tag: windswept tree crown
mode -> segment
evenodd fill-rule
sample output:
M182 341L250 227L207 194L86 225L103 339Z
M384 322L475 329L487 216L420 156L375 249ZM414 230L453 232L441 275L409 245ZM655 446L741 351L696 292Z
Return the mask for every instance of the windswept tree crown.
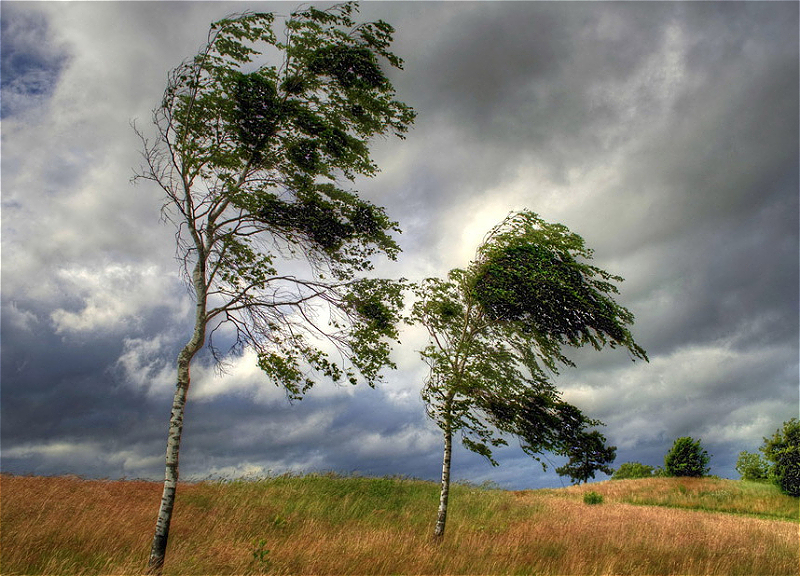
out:
M590 344L598 350L605 345L626 347L634 357L646 358L646 352L635 343L627 326L633 323L633 314L612 299L618 290L614 283L624 280L588 263L593 254L579 235L572 233L564 225L547 223L531 211L524 211L512 214L490 232L479 248L476 260L470 268L473 294L476 301L493 321L512 323L521 331L539 334L540 339L553 344L576 346Z
M171 72L161 105L153 112L158 135L152 142L143 136L146 167L139 176L157 182L169 196L162 213L178 227L178 254L194 293L209 306L197 322L210 326L211 343L219 325L233 325L237 349L250 345L258 352L260 366L295 397L311 384L308 365L332 379L355 381L357 372L373 383L381 366L390 365L387 338L397 338L396 321L402 303L399 288L389 281L357 280L359 273L372 269L372 258L380 253L394 259L400 249L392 235L400 230L384 211L345 186L360 176L372 177L378 170L369 153L372 138L390 133L402 137L414 120L414 110L397 100L386 70L402 67L402 60L389 50L394 29L384 21L356 24L357 3L349 2L323 10L310 7L280 18L270 13L248 12L213 22L204 48ZM357 370L344 369L311 340L328 340ZM285 265L294 258L304 262L309 274L298 264Z
M273 29L275 17L272 13L245 13L213 23L205 49L172 71L161 107L156 112L162 138L168 141L185 185L205 187L213 199L223 198L250 215L252 222L287 240L323 254L344 267L334 267L338 274L369 267L368 257L379 250L394 258L399 248L388 233L398 230L382 210L336 184L342 179L352 180L358 175L374 176L378 168L371 159L368 143L376 135L392 133L402 137L415 117L412 109L394 98L394 89L383 69L387 66L402 67L402 60L389 51L394 28L382 21L356 25L352 17L357 5L351 2L324 11L311 7L287 17L281 37ZM267 46L274 53L261 54ZM170 161L161 167L173 169Z
M581 477L613 460L613 448L605 447L603 435L588 430L601 422L587 418L579 409L563 401L549 377L564 365L572 365L564 349L589 344L598 349L605 346L626 348L633 357L646 359L646 351L636 344L628 328L634 315L614 301L615 283L623 279L588 263L592 255L581 237L559 224L549 224L530 211L514 212L488 233L468 268L450 270L447 279L429 278L413 286L417 298L409 320L425 325L432 341L420 353L431 369L422 394L430 417L444 429L461 430L464 446L492 460L492 448L507 443L497 432L515 435L531 456L552 450L572 457L574 466L563 470L567 473L574 471Z

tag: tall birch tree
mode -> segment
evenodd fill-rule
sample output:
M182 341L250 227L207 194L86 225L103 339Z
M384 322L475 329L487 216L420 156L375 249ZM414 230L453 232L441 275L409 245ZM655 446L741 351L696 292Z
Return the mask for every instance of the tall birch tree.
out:
M524 450L535 457L548 450L568 455L589 444L590 428L600 423L586 417L579 409L563 401L550 379L561 367L574 365L564 354L565 348L590 345L599 350L605 346L626 348L632 358L646 359L646 352L635 343L627 326L633 323L633 315L613 300L620 278L587 263L593 255L582 239L562 225L547 223L529 210L511 214L490 232L479 247L474 261L465 269L452 269L446 279L428 278L412 287L416 297L408 321L425 325L431 341L420 353L430 369L422 393L427 411L443 432L444 446L440 502L433 536L443 537L448 508L453 435L460 431L463 446L487 458L493 465L492 449L506 444L505 435L517 436Z
M383 21L355 24L355 2L321 10L311 7L282 18L283 30L276 30L276 17L268 12L234 15L212 24L204 48L170 72L162 103L153 111L154 139L137 130L142 140L144 163L136 177L155 182L166 194L162 215L176 226L177 255L195 303L193 331L177 358L177 381L169 424L164 488L148 565L149 573L161 573L164 562L178 479L178 459L192 360L207 343L216 360L250 347L257 353L259 367L292 398L299 398L320 378L374 385L384 367L392 367L389 354L403 300L398 284L386 280L361 278L371 269L373 256L382 254L394 259L399 249L391 235L399 229L382 210L344 186L358 176L374 176L378 168L370 158L369 143L374 136L392 134L402 137L414 119L413 109L395 99L395 91L385 72L388 67L402 68L402 61L389 50L394 29Z

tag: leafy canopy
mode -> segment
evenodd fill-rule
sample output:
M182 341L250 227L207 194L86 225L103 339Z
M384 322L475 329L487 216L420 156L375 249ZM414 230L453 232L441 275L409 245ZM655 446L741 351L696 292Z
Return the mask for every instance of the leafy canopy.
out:
M586 247L583 239L560 224L548 224L532 212L521 212L508 218L491 232L478 251L478 260L473 264L474 294L489 318L497 322L512 324L521 332L533 332L550 350L562 345L581 346L588 343L598 350L607 344L612 347L624 346L636 357L647 358L644 350L636 344L626 326L633 323L633 314L612 299L619 292L614 283L624 280L588 263L593 252Z
M646 478L653 477L656 473L655 467L636 462L627 462L620 465L618 469L612 474L612 480Z
M672 447L665 457L665 471L668 476L683 477L701 477L707 475L709 470L708 463L710 458L708 454L701 446L701 441L692 439L691 437L681 437L676 439Z
M402 61L388 50L394 29L383 21L357 25L351 17L357 6L351 2L323 11L313 8L294 13L285 23L285 40L278 40L273 30L273 13L248 13L213 23L207 48L172 72L160 111L172 121L167 132L172 150L180 156L182 176L188 185L212 186L214 191L286 240L324 253L333 263L345 265L335 269L342 276L369 267L366 257L380 250L394 256L399 248L386 232L398 230L381 209L336 185L337 178L353 179L358 175L375 175L377 167L370 158L368 143L373 136L392 132L402 137L415 117L412 109L394 99L394 89L382 70L380 58L392 66L402 67ZM266 44L282 53L280 64L263 63L256 44ZM238 243L248 244L243 238L235 238Z
M764 481L768 479L769 475L769 466L762 456L756 453L752 453L745 451L741 451L738 456L735 468L740 475L742 480L747 481Z
M569 458L568 462L555 470L561 476L569 476L574 483L587 482L590 478L594 478L598 471L610 475L615 471L610 467L616 456L616 446L608 446L604 435L595 430L590 432L583 432L567 444L564 451Z
M786 494L793 496L800 496L800 422L797 418L793 418L788 421L784 422L782 428L777 429L773 436L764 439L764 443L761 449L767 460L772 463L771 473L780 489Z
M157 182L168 195L163 214L178 227L178 255L198 298L209 303L198 323L212 325L212 340L222 324L234 328L234 350L251 345L258 353L260 366L295 397L313 384L309 367L333 379L355 381L358 372L372 384L381 366L390 365L385 338L394 338L401 301L398 286L386 281L355 280L358 274L372 269L372 258L380 253L394 259L400 249L392 235L400 230L384 211L343 186L359 176L373 176L377 171L368 146L373 137L390 134L402 137L416 116L411 108L399 101L385 71L389 67L402 68L402 60L390 51L393 29L387 22L355 23L356 3L350 2L322 10L310 6L285 18L279 34L273 13L249 12L213 23L204 49L171 72L161 105L153 112L158 135L152 143L143 136L146 166L139 176ZM315 341L325 340L350 361L349 368L335 364Z
M446 279L430 278L412 286L416 297L409 320L427 327L431 342L420 353L431 369L422 392L429 416L444 430L461 430L464 446L494 462L491 449L506 444L503 433L517 435L523 448L534 457L544 451L555 451L577 458L582 448L595 449L603 436L586 430L600 423L587 418L576 408L563 401L548 377L548 371L556 372L561 365L573 365L563 352L563 347L590 344L599 349L605 345L626 347L634 357L646 358L645 351L635 343L627 327L633 320L632 314L612 300L619 278L584 262L592 257L581 238L559 224L549 224L530 211L514 212L488 234L468 269L453 269ZM602 461L611 455L604 446L605 456L596 455ZM570 467L580 478L587 473Z

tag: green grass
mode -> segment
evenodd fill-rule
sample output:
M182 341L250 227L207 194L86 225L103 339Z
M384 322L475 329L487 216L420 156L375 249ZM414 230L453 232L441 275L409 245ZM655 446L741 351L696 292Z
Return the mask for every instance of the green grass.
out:
M353 523L367 527L386 524L387 519L407 522L413 526L423 527L430 523L431 503L438 500L439 484L401 477L372 478L331 474L312 474L304 476L285 475L271 478L201 483L194 485L204 487L207 491L182 495L180 500L203 511L211 508L211 493L217 493L216 506L248 501L266 521L264 525L269 530L290 530L297 519L319 522L331 527ZM451 488L451 509L458 509L465 523L499 525L508 523L518 516L507 503L507 493L470 485L455 483Z
M796 575L798 499L782 495L771 486L713 479L649 479L603 482L557 490L508 491L465 484L453 485L445 538L433 540L439 485L407 478L362 478L326 474L179 484L164 574L632 574ZM76 478L17 477L2 475L2 550L0 574L135 574L144 571L161 490L159 482L87 481ZM585 505L583 495L593 491L603 497L603 505Z
M595 484L604 488L601 492L616 501L639 505L658 506L735 514L795 521L800 520L800 500L781 493L778 487L771 483L748 482L716 478L654 478L652 479L618 480Z

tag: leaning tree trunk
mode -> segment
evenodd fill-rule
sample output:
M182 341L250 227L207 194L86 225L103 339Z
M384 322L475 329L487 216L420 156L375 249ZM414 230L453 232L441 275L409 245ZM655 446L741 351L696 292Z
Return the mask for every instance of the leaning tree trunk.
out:
M185 404L190 381L189 366L193 354L188 346L179 354L178 365L178 381L173 401L167 441L165 478L163 491L153 540L148 565L148 574L160 574L164 563L169 531L179 474L178 465L180 442L183 428L183 420Z
M198 263L194 272L194 282L197 296L195 329L191 339L181 351L177 359L177 383L173 401L169 426L166 453L165 480L155 531L148 563L147 574L160 575L164 563L179 473L178 465L180 444L183 427L184 410L190 383L190 365L193 358L202 347L205 341L206 313L206 290L202 263Z
M434 537L438 539L442 538L444 533L446 522L448 504L450 480L450 472L452 448L452 426L449 419L445 422L444 435L444 451L442 471L440 499L437 520L434 532Z

